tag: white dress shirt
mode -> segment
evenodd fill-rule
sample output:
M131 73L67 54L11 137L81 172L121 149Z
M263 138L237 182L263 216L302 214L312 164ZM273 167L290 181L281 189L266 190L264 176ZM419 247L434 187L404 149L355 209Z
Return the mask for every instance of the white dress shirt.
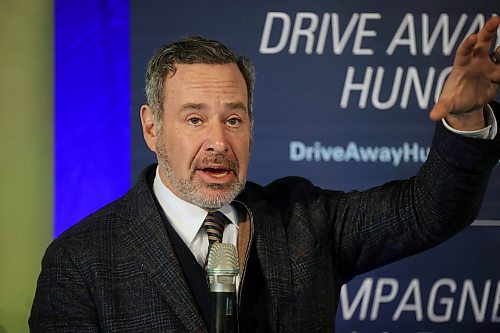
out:
M206 231L202 226L204 220L208 213L208 211L181 199L171 192L163 183L160 178L157 166L156 174L153 185L153 190L160 205L173 228L191 251L199 264L204 267L207 256L209 243ZM232 244L237 246L238 226L238 220L236 211L231 205L227 205L219 209L232 223L225 226L223 237L223 242Z

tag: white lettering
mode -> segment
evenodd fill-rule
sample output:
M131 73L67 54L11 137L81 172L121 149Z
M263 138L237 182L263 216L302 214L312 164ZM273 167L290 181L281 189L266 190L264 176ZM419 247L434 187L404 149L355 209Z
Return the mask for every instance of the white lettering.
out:
M395 75L392 86L392 90L389 99L385 102L380 102L380 92L382 88L382 83L384 75L384 68L378 66L373 89L372 96L371 100L374 107L380 110L385 110L390 108L394 106L397 100L403 73L403 69L401 67L397 67Z
M432 84L434 80L435 70L432 66L428 69L428 73L425 85L425 91L423 91L420 81L418 72L415 67L409 67L407 73L400 104L401 108L406 109L408 105L408 103L411 87L414 90L417 97L418 104L421 109L426 109L429 104L431 94Z
M359 14L354 13L351 17L345 31L340 38L340 30L339 15L333 12L331 17L332 25L332 32L333 50L334 54L338 55L342 54L346 44L352 34L357 23L359 18Z
M417 53L416 37L415 28L414 18L412 14L407 13L404 17L390 43L386 50L386 54L391 55L393 54L396 47L400 45L409 45L410 55L416 55ZM403 37L407 30L408 36L407 39Z
M409 163L409 162L420 163L424 162L427 158L430 148L428 147L421 147L415 142L410 145L410 143L404 142L402 146L397 147L379 146L360 146L355 142L352 141L348 142L345 148L341 146L324 146L318 141L314 142L312 146L308 146L304 143L299 141L290 141L289 146L289 160L296 162L300 161L329 162L348 162L352 161L357 162L371 162L392 163L393 166L398 167L402 162Z
M352 41L352 55L372 55L376 52L372 45L380 45L376 43L369 44L369 40L377 37L378 33L376 29L369 26L382 19L382 13L353 13L341 28L340 15L336 13L329 13L297 12L294 17L284 12L268 12L265 19L259 49L261 54L276 54L284 51L289 41L288 52L295 55L300 49L299 44L304 46L304 53L309 55L314 52L321 56L324 52L329 34L331 34L332 51L334 55L341 55L346 49L348 42ZM422 12L419 23L414 13L406 13L401 20L385 50L386 55L393 55L398 48L404 48L410 55L415 56L420 52L429 57L437 48L443 56L449 56L456 49L462 38L478 31L484 24L486 20L484 14L477 14L473 17L463 13L458 17L456 24L450 23L450 14L441 12L433 23L429 14ZM497 30L496 46L500 46L500 30ZM467 21L472 21L467 27Z
M358 147L356 143L354 142L349 142L346 148L344 158L345 161L356 160L354 161L358 162L360 161L360 157Z
M419 157L419 151L418 153L419 147L419 145L415 142L414 142L411 147L411 149L408 143L404 143L403 146L404 151L403 156L405 157L403 157L406 162L410 161L410 159L411 157L413 162L417 162Z
M326 41L326 37L327 37L330 18L330 14L328 13L324 13L323 16L322 22L319 35L318 37L318 41L316 47L316 53L320 55L323 54Z
M291 141L289 145L289 157L291 161L300 161L304 159L305 155L305 147L304 143L297 141Z
M492 281L485 279L482 293L475 288L473 281L468 279L463 281L463 287L458 302L457 282L449 278L441 278L433 283L427 298L426 311L425 313L423 301L425 292L421 290L420 280L416 278L411 279L399 301L397 296L401 280L387 278L380 278L376 281L372 278L365 278L351 303L349 302L348 291L349 287L343 286L341 292L340 303L343 319L348 320L355 319L366 320L373 287L375 286L369 320L373 321L378 319L381 314L385 315L380 309L382 304L387 304L386 310L395 308L391 320L400 321L404 312L414 313L416 322L421 322L426 319L434 323L440 323L451 322L454 312L455 299L457 299L456 322L464 321L467 309L467 303L470 302L471 310L467 312L478 323L484 323L488 313L491 309L491 323L500 323L500 281L496 281L496 290L490 301L489 299ZM359 311L359 319L354 317Z
M388 303L394 300L396 296L399 287L398 280L391 278L380 278L377 283L374 295L372 309L370 317L371 320L376 320L378 317L379 308L381 303ZM383 292L385 286L389 287L389 293L384 295Z
M356 91L360 93L357 107L360 109L366 109L369 95L371 93L370 100L373 107L379 110L385 110L395 107L399 97L399 107L404 110L408 108L410 97L414 93L419 108L423 110L427 110L429 106L438 100L443 85L452 67L445 68L439 75L436 75L436 68L430 66L424 79L417 68L411 66L406 69L397 66L393 77L385 78L386 70L384 67L377 67L375 75L372 67L367 67L360 83L360 74L355 76L357 68L349 66L347 70L340 102L340 107L344 109L348 107L351 100L351 94ZM386 100L383 100L381 91L384 86L386 91L390 88L390 93ZM434 101L432 100L433 86L434 88ZM370 89L373 78L373 89Z
M391 153L393 161L393 165L396 167L399 166L400 163L403 155L403 150L400 146L399 148L391 147Z
M423 314L420 284L418 279L412 279L401 300L399 303L397 308L392 318L393 321L398 321L403 311L411 311L415 312L415 317L418 322L423 321ZM411 296L413 296L414 304L408 303L408 301Z
M305 54L311 54L313 49L314 41L314 32L316 31L318 24L318 16L313 13L301 12L297 13L294 25L289 49L289 53L296 54L299 37L302 36L306 38L306 43ZM302 27L304 19L311 21L308 27Z
M336 162L342 162L344 159L345 149L342 147L338 146L333 148L333 160Z
M361 302L361 306L359 316L360 321L366 319L369 301L373 283L373 278L366 278L361 285L353 300L351 305L349 307L349 298L347 289L345 284L341 290L340 303L342 314L344 320L350 320Z
M379 160L379 151L380 153L379 147L359 147L358 151L361 158L361 161L366 162L370 161L372 162L377 161L378 158Z
M457 321L459 322L463 321L466 304L469 297L474 317L477 322L483 322L485 317L488 298L489 293L491 285L491 281L487 280L484 285L482 301L480 307L472 280L467 279L464 283L459 305L457 317Z
M445 311L443 315L438 315L435 311L435 307L436 295L439 289L443 286L447 286L450 292L453 293L456 291L457 287L456 282L453 280L448 278L440 279L434 283L431 289L427 306L427 315L430 321L435 322L446 322L450 320L453 306L454 302L452 297L446 297L440 298L439 303L440 304L445 306Z
M499 323L500 321L500 281L498 281L494 298L491 319L492 322Z
M289 16L285 13L279 12L268 12L266 18L265 22L259 50L260 54L274 54L278 53L283 50L287 43L288 37L290 30L291 21ZM279 42L273 47L269 46L269 45L274 19L280 19L283 25L279 40Z
M353 47L353 55L373 55L373 49L369 48L362 48L363 38L366 37L376 37L376 30L369 30L365 29L368 20L377 20L381 18L381 14L377 13L361 13L360 20L358 25Z
M455 46L467 19L467 15L462 13L451 37L449 35L449 18L448 14L441 14L429 38L429 16L426 14L422 14L422 53L425 55L430 55L433 49L439 35L441 32L442 40L442 55L450 55Z
M366 69L364 78L362 83L353 83L355 69L353 66L349 66L347 72L343 90L340 104L342 108L347 108L349 100L350 92L354 90L358 90L362 92L359 99L358 108L362 109L366 108L366 104L368 96L370 85L371 80L373 72L373 68L369 67Z

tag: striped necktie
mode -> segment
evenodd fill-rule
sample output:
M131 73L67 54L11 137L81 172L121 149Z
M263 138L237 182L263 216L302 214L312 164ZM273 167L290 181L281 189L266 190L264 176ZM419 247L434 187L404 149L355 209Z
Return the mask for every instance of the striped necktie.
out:
M217 243L222 242L223 233L226 224L231 223L229 219L225 215L219 211L209 212L203 223L203 228L204 226L206 230L208 235L209 242L208 253L210 252L211 247L213 243Z

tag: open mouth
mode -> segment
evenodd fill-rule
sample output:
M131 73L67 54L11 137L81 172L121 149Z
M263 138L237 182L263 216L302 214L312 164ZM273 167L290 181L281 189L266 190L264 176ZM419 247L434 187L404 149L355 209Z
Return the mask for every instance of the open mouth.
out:
M231 171L226 169L212 168L202 168L201 171L213 177L217 178L221 178L227 176Z

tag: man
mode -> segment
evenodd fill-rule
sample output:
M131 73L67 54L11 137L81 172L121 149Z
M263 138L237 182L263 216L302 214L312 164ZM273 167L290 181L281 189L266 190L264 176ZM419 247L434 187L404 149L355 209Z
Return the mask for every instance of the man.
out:
M91 332L96 331L139 332L150 331L205 332L208 319L208 293L203 269L209 245L207 232L202 225L208 212L220 211L227 219L222 241L237 245L241 272L238 293L239 331L258 332L292 332L333 331L341 286L359 274L429 248L446 239L472 222L478 212L490 172L500 157L500 141L496 136L496 121L488 102L493 99L500 85L500 50L490 59L488 51L500 22L497 16L489 20L479 33L466 39L458 49L453 68L430 118L446 120L438 123L432 148L428 158L415 177L404 181L395 181L367 191L347 193L319 189L305 179L294 177L280 179L265 187L246 181L252 138L252 95L254 76L251 64L217 42L194 37L162 47L151 59L146 76L147 105L141 107L142 128L147 145L157 155L158 165L147 168L137 183L126 195L88 217L56 239L46 252L30 319L31 331Z

